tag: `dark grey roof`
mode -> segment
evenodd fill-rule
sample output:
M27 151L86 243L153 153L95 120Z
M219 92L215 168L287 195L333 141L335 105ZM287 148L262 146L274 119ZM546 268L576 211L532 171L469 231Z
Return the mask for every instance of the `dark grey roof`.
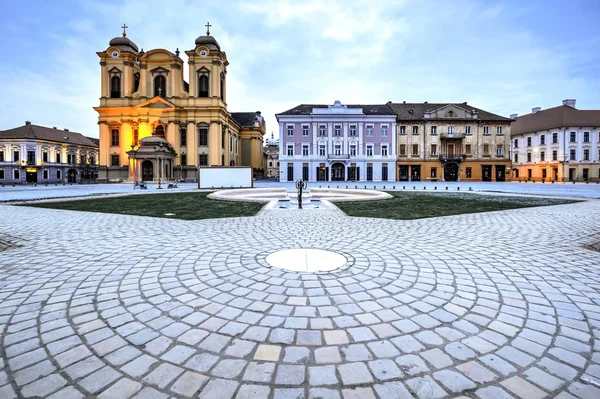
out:
M232 112L231 115L232 119L239 125L242 127L254 127L257 115L255 112Z
M209 35L205 35L203 36L199 36L195 41L196 46L201 45L205 45L210 49L216 49L211 47L213 46L217 47L215 48L220 51L220 47L218 43L215 38Z
M98 148L98 145L90 139L79 133L51 128L26 123L25 125L8 130L0 131L0 139L13 139L34 140L38 140L94 147Z
M349 108L362 108L364 114L369 115L395 115L394 111L386 104L367 105L355 104L347 105L343 104ZM291 109L276 115L311 115L313 108L326 108L331 105L315 104L301 104Z
M486 121L500 121L511 122L510 118L503 117L469 105L466 103L389 103L389 105L395 112L398 116L398 120L420 120L424 119L424 114L427 112L431 112L446 106L451 105L467 110L468 112L475 111L478 113L478 119Z
M511 135L515 135L563 127L600 127L600 110L579 110L568 105L561 105L559 106L539 111L533 114L524 115L516 118L511 127Z
M119 48L120 50L125 51L129 51L137 54L138 52L138 48L136 44L128 38L125 36L119 36L121 37L116 37L112 39L109 43L110 46L115 46Z

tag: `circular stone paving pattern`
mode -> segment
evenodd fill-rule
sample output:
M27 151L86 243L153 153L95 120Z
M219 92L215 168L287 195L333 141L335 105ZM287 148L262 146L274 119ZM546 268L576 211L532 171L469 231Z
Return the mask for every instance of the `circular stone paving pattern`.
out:
M600 300L599 253L580 248L582 238L600 226L600 200L587 203L411 221L399 221L346 217L334 208L267 211L256 217L189 221L0 206L0 234L13 237L19 246L0 253L0 397L115 398L285 399L416 398L472 397L477 398L600 398L595 382L600 380ZM291 267L338 267L326 272L289 271L280 267Z
M310 273L323 272L327 272L341 268L347 263L347 259L342 255L331 251L316 249L300 249L290 249L278 251L271 254L266 257L266 262L271 266L294 272L306 272Z

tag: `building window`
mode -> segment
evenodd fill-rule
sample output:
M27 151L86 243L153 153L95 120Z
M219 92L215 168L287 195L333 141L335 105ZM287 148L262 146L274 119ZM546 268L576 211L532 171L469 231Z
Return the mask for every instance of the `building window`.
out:
M467 144L466 143L465 148L466 155L471 155L471 144Z
M532 161L532 157L531 153L527 153L527 162L531 162Z
M431 133L432 135L436 135L437 133L437 126L431 126Z
M60 153L56 153L56 163L59 163L60 165L61 161L61 155Z
M384 156L388 156L388 146L386 145L382 145L381 148L381 155Z
M517 178L519 177L519 171L520 170L516 169L514 171L514 177Z
M4 151L0 151L0 162L5 162L5 160Z
M532 142L532 138L531 137L527 137L527 146L530 147Z
M502 156L503 154L503 146L501 145L497 145L496 150L497 150L496 153L497 156Z
M366 127L367 132L367 136L372 136L373 134L373 125L371 124L367 124Z
M203 128L199 129L199 146L208 146L208 129L206 128Z
M467 135L471 135L471 126L466 126L465 129L465 134Z
M412 149L412 155L414 156L419 154L419 148L418 144L413 144Z
M303 145L302 150L302 155L304 156L308 156L309 154L309 146L307 145Z
M368 157L372 157L373 155L373 147L372 145L368 145L366 148L366 154Z
M590 133L588 132L584 132L584 137L583 141L586 142L590 142Z
M49 171L47 170L43 170L43 179L46 180L49 178Z
M540 161L545 161L545 153L546 152L542 151L540 153Z
M431 155L436 155L437 153L437 145L433 144L432 146L431 144Z
M489 135L489 126L484 126L483 129L483 135Z
M570 160L576 160L576 151L575 149L571 149L570 152Z
M220 98L223 102L224 101L225 83L225 78L223 73L221 73L220 80Z
M404 156L406 156L406 145L404 144L400 144L399 153L399 155Z
M553 133L552 136L552 143L558 143L558 135L557 133Z
M388 181L388 165L389 164L386 163L382 164L382 181Z
M27 151L27 164L30 165L35 165L35 151Z
M502 126L498 126L497 129L497 135L502 135L503 133Z
M289 156L293 156L294 154L294 145L292 144L288 144L287 147L287 155Z
M309 126L307 125L303 125L302 128L302 136L309 136Z
M13 171L13 179L15 180L19 180L20 178L20 170L16 169L14 170Z
M269 167L272 167L273 165L273 163L270 159L269 163Z
M208 164L208 155L206 154L200 154L199 157L199 165L202 166L207 166Z
M545 179L547 178L547 171L546 169L542 169L542 178Z
M532 169L527 169L528 177L528 179L531 179L532 177Z
M326 134L326 125L319 125L319 136L325 136Z
M48 162L49 156L48 152L42 152L42 161L44 162Z
M180 162L181 166L187 166L187 154L181 154L181 160Z
M350 147L350 155L352 156L356 156L357 152L356 151L357 147L356 144L351 144Z
M139 87L140 79L140 73L136 72L134 75L134 86L133 91L134 93L138 91Z
M209 78L207 73L203 73L199 75L199 97L206 98L209 96Z
M341 155L341 146L340 144L336 144L334 147L334 155L339 156Z
M349 134L351 136L356 136L356 125L350 125L349 128L350 129Z
M287 181L294 181L294 170L293 163L288 163L287 168Z
M111 155L111 166L120 166L120 164L119 155ZM70 161L69 163L71 163Z
M57 170L56 173L56 177L57 179L61 179L61 170Z
M5 172L4 170L0 170L0 180L4 180L5 178Z
M20 152L18 151L13 151L13 161L17 162L18 161L20 160Z
M417 126L413 126L412 129L412 134L414 135L418 135L419 133L419 127Z
M483 149L483 156L488 156L490 155L489 150L489 144L484 144Z
M583 170L582 168L582 176L585 182L586 181L589 179L589 170L588 168L584 168Z
M225 130L222 130L221 133L221 145L222 149L225 149L226 135L226 134ZM224 163L223 164L224 166Z
M400 126L399 134L404 135L406 134L406 126Z
M166 79L164 76L160 75L154 78L154 96L159 96L163 98L166 98Z
M113 98L120 98L121 96L120 92L121 84L121 80L119 76L112 76L111 81L111 90L110 97Z
M341 125L334 125L334 136L341 136Z
M292 125L287 125L287 136L293 136L294 132L294 126Z
M320 144L319 147L319 156L325 156L326 154L326 145L322 144Z
M182 146L186 146L187 144L187 129L184 127L180 127L180 145ZM134 134L134 136L134 141L136 138ZM137 129L135 132L136 132L137 135Z
M589 149L584 149L583 154L583 159L587 161L589 161Z
M381 125L381 135L384 137L388 135L388 125Z
M138 146L139 142L139 136L138 129L134 129L133 132L133 144L136 146Z
M117 129L112 129L111 140L111 146L119 146L119 130Z
M540 138L540 145L545 145L545 135L541 135Z
M472 169L471 167L467 167L466 170L466 178L471 178L472 174Z
M576 132L570 132L570 142L576 142Z
M433 167L432 169L431 167L431 178L436 178L437 176L437 168Z
M518 139L514 139L514 148L518 148Z
M552 153L552 159L553 161L557 161L558 160L557 156L557 152L555 149Z

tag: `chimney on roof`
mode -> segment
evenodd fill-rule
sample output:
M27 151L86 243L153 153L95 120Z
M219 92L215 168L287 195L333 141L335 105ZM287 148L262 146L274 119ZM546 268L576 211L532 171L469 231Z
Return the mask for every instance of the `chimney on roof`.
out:
M58 127L53 127L54 130L58 129L56 128Z
M518 116L518 114L514 113L516 114L511 114L510 117L510 119L516 119Z
M403 104L406 104L406 101L404 99Z
M425 101L424 104L427 104L428 102L429 101Z
M540 111L541 109L541 107L534 107L536 108L532 108L532 114L534 114Z
M393 101L388 101L387 104L391 104L392 102Z
M576 100L577 99L566 99L562 101L563 105L566 105L575 108Z
M29 121L25 121L26 126L27 125L31 125L31 122Z
M69 132L69 129L65 128L64 130L65 132Z

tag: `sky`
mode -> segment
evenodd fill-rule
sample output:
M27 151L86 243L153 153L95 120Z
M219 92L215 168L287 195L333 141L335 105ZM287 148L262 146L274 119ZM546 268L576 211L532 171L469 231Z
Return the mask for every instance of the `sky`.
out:
M575 98L579 109L600 109L600 0L542 0L538 1L430 0L355 0L259 0L255 1L203 0L81 0L35 0L19 2L0 0L0 49L4 55L0 60L0 130L21 126L27 120L39 125L69 129L98 138L97 114L92 108L100 103L100 65L96 52L106 50L111 39L121 35L123 22L128 25L127 36L143 49L164 48L173 52L178 48L187 68L187 58L183 51L193 49L196 37L205 34L205 24L210 21L212 33L228 57L228 111L233 112L261 111L266 120L268 137L272 131L278 137L278 127L275 115L302 103L331 104L338 99L344 104L374 104L388 102L465 102L503 116L528 114L533 107L550 108L569 98Z

